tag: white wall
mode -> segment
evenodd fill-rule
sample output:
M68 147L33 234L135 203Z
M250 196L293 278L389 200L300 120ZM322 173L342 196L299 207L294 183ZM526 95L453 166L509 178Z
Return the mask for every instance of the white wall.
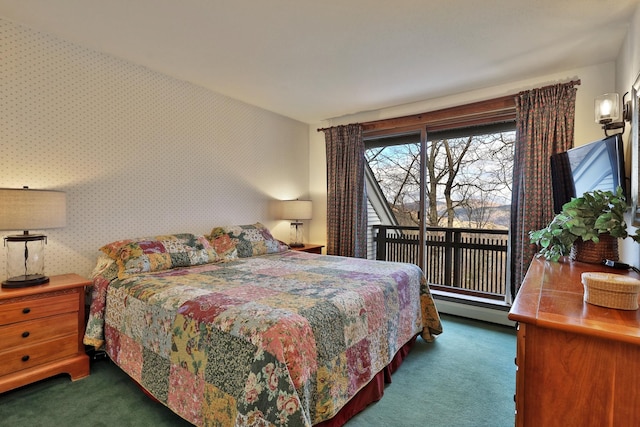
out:
M32 188L61 190L67 192L68 218L66 228L44 231L48 236L45 260L46 275L75 272L86 276L91 272L100 246L116 239L176 232L208 233L213 226L263 221L279 238L288 242L288 223L273 218L268 202L275 199L304 198L308 196L308 125L240 102L133 64L0 19L0 187L17 188L27 185ZM6 276L6 253L0 253L0 278ZM1 236L15 233L0 231Z

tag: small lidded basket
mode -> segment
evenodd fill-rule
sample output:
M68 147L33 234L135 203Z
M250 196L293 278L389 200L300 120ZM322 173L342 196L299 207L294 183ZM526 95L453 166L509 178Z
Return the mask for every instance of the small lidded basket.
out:
M640 291L640 280L625 275L599 272L584 272L582 275L582 281L584 288L584 301L591 304L611 308L626 310L637 310L639 306L638 303L638 295Z

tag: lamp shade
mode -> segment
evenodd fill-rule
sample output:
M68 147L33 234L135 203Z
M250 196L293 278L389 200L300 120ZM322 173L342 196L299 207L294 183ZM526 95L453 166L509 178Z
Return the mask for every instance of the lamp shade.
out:
M616 93L608 93L595 98L595 122L598 123L603 124L617 121L620 117L620 108L619 95Z
M0 189L0 230L35 230L65 227L66 223L66 194L60 191L24 189Z
M312 219L312 201L294 200L289 200L287 201L282 201L281 208L281 219L298 220L307 220Z

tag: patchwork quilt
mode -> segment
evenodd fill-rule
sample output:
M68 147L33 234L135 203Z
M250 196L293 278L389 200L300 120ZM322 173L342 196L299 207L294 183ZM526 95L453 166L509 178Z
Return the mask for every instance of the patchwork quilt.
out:
M397 350L418 333L428 342L442 331L440 319L422 271L414 265L287 251L212 263L193 263L189 266L162 270L147 269L137 274L117 274L123 270L112 260L105 261L94 278L94 295L84 343L105 348L111 359L154 397L186 420L198 426L283 426L310 426L333 417L341 407L390 362Z

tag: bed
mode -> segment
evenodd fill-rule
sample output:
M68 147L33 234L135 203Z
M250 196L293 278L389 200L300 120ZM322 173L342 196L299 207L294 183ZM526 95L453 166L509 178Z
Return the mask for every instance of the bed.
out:
M422 271L414 265L314 254L291 250L259 223L245 226L214 227L210 235L179 234L122 240L103 246L93 276L92 300L84 344L105 349L109 357L150 395L195 426L340 425L372 401L380 398L383 390L379 384L398 365L418 335L430 342L443 328Z

